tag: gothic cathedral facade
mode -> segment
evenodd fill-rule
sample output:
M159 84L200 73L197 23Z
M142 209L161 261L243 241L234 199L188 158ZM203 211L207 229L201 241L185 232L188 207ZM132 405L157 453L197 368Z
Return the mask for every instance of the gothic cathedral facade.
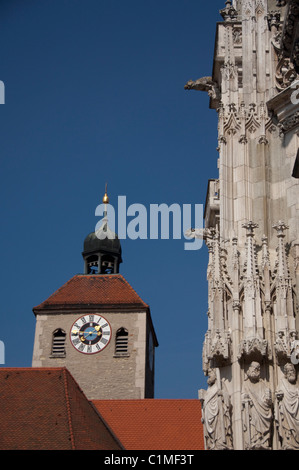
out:
M218 112L218 177L209 181L205 212L205 225L203 236L209 251L209 260L207 274L209 290L208 328L203 347L203 369L208 378L208 389L198 391L202 406L206 449L299 449L299 390L298 383L299 343L298 339L299 253L299 173L298 164L299 132L299 71L298 36L299 10L298 1L252 0L228 0L221 11L222 21L217 24L215 51L212 76L188 82L184 88L209 92L210 107Z

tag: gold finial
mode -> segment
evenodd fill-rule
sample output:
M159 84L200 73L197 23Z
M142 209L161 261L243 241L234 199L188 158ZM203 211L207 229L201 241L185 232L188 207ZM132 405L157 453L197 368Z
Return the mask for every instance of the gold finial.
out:
M103 203L105 204L109 204L109 198L107 194L107 184L106 182L105 189L105 193L103 199Z

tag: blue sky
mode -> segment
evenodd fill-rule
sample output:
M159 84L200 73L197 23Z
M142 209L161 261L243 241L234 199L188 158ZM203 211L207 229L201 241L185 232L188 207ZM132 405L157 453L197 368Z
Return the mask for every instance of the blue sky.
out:
M35 322L32 308L44 300L75 274L83 272L82 250L84 238L96 225L95 209L101 201L107 181L111 205L117 205L118 196L126 196L128 206L137 202L149 208L150 204L204 204L208 179L217 177L217 114L210 109L207 93L185 91L184 86L187 81L211 74L216 26L224 0L203 3L199 0L2 0L0 6L0 79L5 83L5 105L0 106L1 132L1 169L0 180L1 202L1 340L5 345L5 367L31 367ZM160 346L156 352L156 398L196 398L198 389L206 386L201 363L202 345L207 326L207 285L206 281L207 251L205 246L199 251L184 251L184 237L180 240L122 240L123 260L120 271L149 306Z

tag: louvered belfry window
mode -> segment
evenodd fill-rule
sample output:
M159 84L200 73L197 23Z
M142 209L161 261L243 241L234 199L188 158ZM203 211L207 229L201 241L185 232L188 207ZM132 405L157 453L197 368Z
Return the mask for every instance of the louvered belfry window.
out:
M60 357L65 356L65 345L66 335L65 331L61 329L56 329L53 334L52 345L52 356L56 357Z
M128 356L128 332L125 328L121 328L116 332L115 347L115 355L118 356Z

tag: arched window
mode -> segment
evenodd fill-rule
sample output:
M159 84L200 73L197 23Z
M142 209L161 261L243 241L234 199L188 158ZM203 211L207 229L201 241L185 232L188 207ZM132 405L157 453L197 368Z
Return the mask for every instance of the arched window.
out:
M98 262L98 256L96 255L92 255L94 256L89 256L86 261L87 265L87 274L97 274L99 269Z
M128 356L128 332L125 328L121 327L123 328L118 329L116 333L115 344L115 356Z
M52 350L51 355L54 357L64 357L65 355L65 345L66 335L65 331L59 328L53 332L52 343Z
M103 274L113 274L114 272L115 260L113 256L105 255L101 257L101 264L100 273Z

